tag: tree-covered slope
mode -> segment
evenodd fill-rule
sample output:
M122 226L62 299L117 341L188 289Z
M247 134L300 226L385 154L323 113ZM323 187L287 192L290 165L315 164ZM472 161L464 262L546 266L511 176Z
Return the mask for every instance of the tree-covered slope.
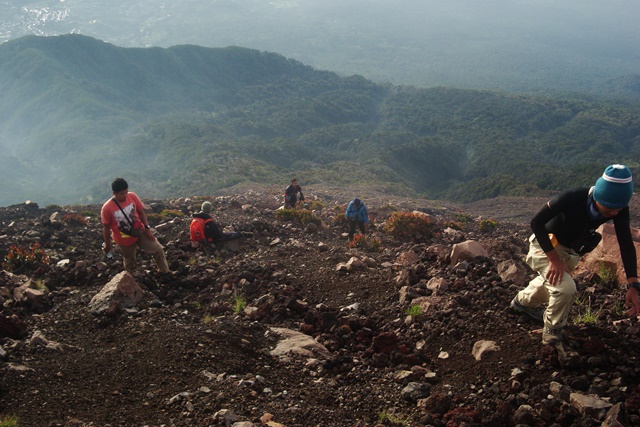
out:
M505 194L524 195L589 183L608 162L625 162L635 169L640 148L639 107L568 98L557 99L447 88L420 89L375 84L359 76L344 77L314 69L280 55L239 48L214 49L187 45L168 48L121 48L88 37L71 35L55 37L25 37L0 45L0 157L5 190L0 196L0 205L31 199L46 203L76 203L100 200L109 195L109 182L116 176L125 176L146 198L209 193L239 182L286 183L294 173L305 184L379 185L391 192L468 200Z

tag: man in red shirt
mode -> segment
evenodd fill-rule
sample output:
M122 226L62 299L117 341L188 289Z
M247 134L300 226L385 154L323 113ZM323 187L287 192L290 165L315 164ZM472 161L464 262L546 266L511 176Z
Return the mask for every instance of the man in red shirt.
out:
M112 184L113 197L104 204L101 211L101 220L103 225L104 253L110 253L112 246L111 237L113 231L113 238L122 251L124 259L124 267L127 272L133 273L136 263L136 252L138 247L145 252L153 255L158 269L162 273L167 273L169 270L163 248L153 235L144 212L142 203L136 194L128 191L128 183L122 178L116 178Z

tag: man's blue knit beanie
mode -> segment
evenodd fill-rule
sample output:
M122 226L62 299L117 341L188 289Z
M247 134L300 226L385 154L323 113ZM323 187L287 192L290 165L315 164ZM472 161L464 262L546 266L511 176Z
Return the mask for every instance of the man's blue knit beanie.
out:
M620 164L615 164L607 167L602 176L596 182L593 195L594 200L609 209L621 209L628 206L633 193L632 174L628 167Z

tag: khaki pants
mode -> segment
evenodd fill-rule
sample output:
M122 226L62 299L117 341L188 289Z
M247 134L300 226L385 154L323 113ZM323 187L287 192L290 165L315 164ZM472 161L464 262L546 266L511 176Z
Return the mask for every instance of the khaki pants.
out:
M536 308L548 302L543 318L545 326L551 329L561 328L567 323L567 319L577 291L575 283L569 273L565 272L561 280L556 286L552 286L545 278L549 265L548 259L533 234L530 239L530 248L526 258L527 264L538 273L537 277L530 281L528 286L517 294L516 299L522 306ZM569 270L573 271L580 259L579 255L571 249L562 245L558 245L554 248Z
M153 255L155 261L159 271L165 273L169 271L167 262L162 245L156 240L152 240L147 237L145 232L138 239L135 244L128 246L119 246L123 254L124 262L124 267L127 272L133 274L136 263L136 256L137 248L139 248L145 252Z

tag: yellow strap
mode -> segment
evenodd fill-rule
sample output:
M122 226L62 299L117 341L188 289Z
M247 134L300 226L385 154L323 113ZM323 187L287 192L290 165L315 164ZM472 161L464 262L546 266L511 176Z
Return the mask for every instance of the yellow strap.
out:
M548 235L551 242L554 248L559 244L557 239L553 233L549 233Z

